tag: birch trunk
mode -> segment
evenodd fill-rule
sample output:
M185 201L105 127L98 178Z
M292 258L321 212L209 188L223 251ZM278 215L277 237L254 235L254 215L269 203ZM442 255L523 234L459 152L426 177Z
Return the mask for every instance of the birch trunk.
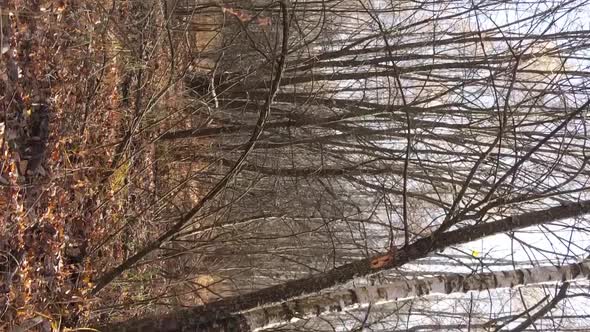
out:
M578 263L557 267L549 266L475 274L452 274L420 279L402 280L371 286L366 286L335 291L317 295L291 300L283 303L265 307L259 307L253 310L247 311L242 314L251 330L259 329L289 322L293 318L304 319L318 316L332 312L338 312L374 304L382 304L409 298L433 294L447 294L474 291L482 291L500 288L510 288L533 284L563 282L590 277L590 260L585 260Z
M294 298L312 294L349 281L357 277L365 276L383 270L401 266L411 261L425 257L431 252L451 246L469 242L476 239L492 235L583 215L590 213L590 200L581 202L549 208L544 210L531 212L498 220L493 222L479 224L445 232L435 239L429 238L423 238L416 241L405 248L398 250L396 254L386 261L381 259L390 254L354 261L323 273L319 273L306 278L290 281L250 293L227 298L206 305L177 311L162 315L146 317L113 324L99 328L99 330L124 332L139 331L145 332L154 331L182 331L187 330L210 331L210 327L229 324L235 326L243 326L242 315L235 315L237 313L280 302L288 301ZM372 264L377 260L380 264L376 265Z

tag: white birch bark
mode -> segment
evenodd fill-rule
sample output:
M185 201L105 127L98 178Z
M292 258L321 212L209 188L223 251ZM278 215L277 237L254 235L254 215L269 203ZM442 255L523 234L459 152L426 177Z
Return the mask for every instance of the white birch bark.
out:
M590 277L590 260L585 260L580 262L559 267L549 266L475 274L451 274L443 276L402 280L371 286L366 286L334 291L307 297L295 299L282 303L242 312L252 330L266 328L288 322L292 319L305 319L336 311L342 311L372 304L384 303L432 294L449 294L458 292L481 291L499 288L517 287L534 284L562 282Z

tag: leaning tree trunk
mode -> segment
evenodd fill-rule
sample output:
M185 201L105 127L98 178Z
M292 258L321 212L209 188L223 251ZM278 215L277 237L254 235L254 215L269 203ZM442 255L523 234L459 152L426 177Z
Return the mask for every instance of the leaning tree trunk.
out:
M102 331L123 332L140 331L144 332L159 331L165 332L180 331L231 331L248 330L246 321L241 312L276 303L285 302L297 297L313 294L328 288L345 283L357 277L363 276L383 270L401 266L409 262L426 256L431 252L477 239L483 237L583 215L590 213L590 200L582 202L549 208L502 219L492 222L479 224L445 232L434 238L429 237L420 239L406 247L392 252L366 259L358 260L323 273L273 286L250 293L227 298L209 304L172 312L168 314L153 316L112 324L98 329Z
M381 284L333 291L322 294L296 299L266 307L261 307L241 313L243 319L251 330L268 327L288 322L293 318L303 319L315 317L335 311L340 312L349 309L376 303L383 304L403 299L433 294L447 294L472 291L483 291L500 288L509 288L527 285L562 281L568 281L590 277L590 259L575 263L558 267L549 266L474 274L451 274L427 278L407 280L403 279Z

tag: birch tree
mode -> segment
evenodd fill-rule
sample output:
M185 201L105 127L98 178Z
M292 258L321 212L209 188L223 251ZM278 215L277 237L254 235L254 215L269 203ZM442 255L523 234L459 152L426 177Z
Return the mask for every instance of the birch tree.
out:
M507 270L489 273L471 274L450 274L432 277L396 280L391 282L348 289L340 289L322 292L318 295L288 301L278 305L266 306L241 313L245 318L250 329L256 329L288 322L293 318L303 319L328 313L345 311L354 307L374 305L382 305L389 302L407 299L413 297L460 292L466 293L471 291L482 292L497 288L510 288L543 283L568 282L586 278L590 275L590 262L586 260L576 263L558 267L552 266L525 269Z
M346 264L324 273L314 275L310 277L291 281L247 294L223 299L209 304L191 309L178 311L165 315L130 321L106 327L107 330L136 331L145 331L151 329L162 331L176 331L188 329L199 329L206 330L219 325L231 329L231 326L246 328L244 318L236 313L276 302L281 302L296 297L314 293L350 280L357 277L400 266L408 262L425 256L431 251L466 242L476 238L565 218L569 218L590 213L590 202L584 203L550 209L502 219L495 222L486 223L452 231L445 232L442 236L435 238L424 238L415 242L408 247L374 257Z

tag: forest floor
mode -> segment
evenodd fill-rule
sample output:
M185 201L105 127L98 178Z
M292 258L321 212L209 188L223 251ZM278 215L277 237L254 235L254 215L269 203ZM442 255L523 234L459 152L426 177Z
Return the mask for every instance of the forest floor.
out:
M0 189L0 330L59 330L65 326L84 326L89 319L90 312L101 305L89 295L94 277L123 261L133 245L125 241L125 227L134 222L127 217L131 210L135 216L152 203L154 156L149 144L162 123L179 121L172 116L155 120L152 113L163 104L173 108L181 97L176 81L187 67L182 47L173 47L172 37L166 28L165 9L156 2L94 0L0 0L2 24L3 68L0 84L2 91ZM117 288L110 293L101 294L101 299L117 298L124 289ZM157 225L151 232L157 233Z

